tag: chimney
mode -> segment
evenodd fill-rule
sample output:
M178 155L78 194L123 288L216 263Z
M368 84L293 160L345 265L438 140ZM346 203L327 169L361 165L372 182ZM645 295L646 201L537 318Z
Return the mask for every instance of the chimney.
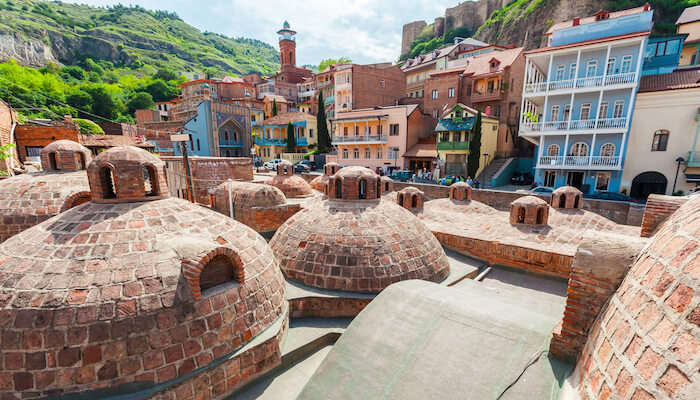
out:
M573 26L577 26L580 25L580 17L579 19L578 17L573 19Z
M73 120L71 115L64 115L64 122L73 124Z

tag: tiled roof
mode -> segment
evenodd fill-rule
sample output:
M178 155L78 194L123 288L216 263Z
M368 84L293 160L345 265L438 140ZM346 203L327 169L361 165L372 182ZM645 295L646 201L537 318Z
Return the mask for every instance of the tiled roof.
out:
M306 121L310 118L314 118L314 116L310 114L302 112L288 112L279 114L271 118L267 119L262 122L262 125L285 125L291 122L292 123L297 122Z
M667 74L645 76L641 79L639 93L692 88L700 88L700 69L695 70L685 70L677 71Z
M689 7L684 10L675 24L684 24L694 22L700 20L700 5L692 7Z
M512 64L523 51L523 47L497 52L486 53L472 58L464 71L465 74L469 74L478 75L503 71L506 67L510 67ZM490 67L490 62L493 58L497 60L501 63L492 71Z
M127 136L115 135L87 135L81 134L80 143L87 147L109 147L126 146L149 147L155 147L151 144L138 142L135 138Z
M609 18L607 19L612 19L644 12L645 6L638 7L609 13ZM555 31L561 29L573 26L573 20L566 21L554 24L545 34L550 34ZM596 22L595 16L590 16L588 17L580 18L580 25L590 24Z
M437 156L436 143L417 143L404 153L402 157L427 158L436 158Z

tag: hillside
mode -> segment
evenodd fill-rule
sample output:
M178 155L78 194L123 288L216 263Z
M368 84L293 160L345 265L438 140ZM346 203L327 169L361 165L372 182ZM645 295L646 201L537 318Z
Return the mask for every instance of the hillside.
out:
M512 0L508 1L496 0L480 0L476 2L464 2L452 9L446 9L446 16L437 18L433 24L427 25L418 21L404 25L404 41L411 40L408 52L402 55L402 59L431 51L433 47L429 43L449 42L443 39L449 32L448 28L456 29L465 28L475 30L474 37L485 42L505 45L512 44L529 48L536 48L544 45L544 33L555 23L572 19L578 16L589 16L601 9L615 11L644 5L648 1L654 10L655 25L654 34L663 35L675 33L675 22L684 8L700 4L700 0ZM452 14L456 8L471 18L456 18ZM441 22L445 25L445 30L436 29ZM485 11L488 18L478 21ZM469 14L465 13L473 9L480 12Z
M73 65L87 58L109 61L117 68L139 69L150 65L151 71L161 68L167 68L177 71L202 71L205 67L224 73L243 74L251 72L270 74L278 69L279 53L275 48L258 40L239 38L234 39L210 32L202 32L186 23L175 14L165 11L150 11L138 6L128 7L118 5L110 8L99 8L83 5L54 2L19 0L0 0L0 61L15 59L22 65L42 66L49 62Z

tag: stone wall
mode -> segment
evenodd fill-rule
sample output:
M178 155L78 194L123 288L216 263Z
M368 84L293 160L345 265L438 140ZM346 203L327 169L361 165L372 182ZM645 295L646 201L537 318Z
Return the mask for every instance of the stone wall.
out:
M335 297L304 297L289 300L291 311L291 318L319 317L324 318L349 317L354 317L370 303L373 297L359 298Z
M668 196L655 194L651 194L648 199L644 211L641 226L642 226L641 237L651 237L655 232L657 227L679 208L683 204L689 199L686 197Z
M411 48L411 45L418 35L427 25L425 21L414 21L403 26L402 35L402 39L401 54L405 54L409 52Z
M253 181L253 164L251 158L209 157L196 157L189 157L194 189L194 199L197 203L210 204L209 190L230 179L242 181ZM166 171L168 186L172 197L186 198L187 189L185 169L181 157L168 156L160 158L166 162Z

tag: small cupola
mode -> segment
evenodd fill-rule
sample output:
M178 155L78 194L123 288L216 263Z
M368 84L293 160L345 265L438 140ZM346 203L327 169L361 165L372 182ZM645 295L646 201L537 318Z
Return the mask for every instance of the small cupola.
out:
M517 199L512 202L510 208L510 223L516 225L546 225L548 222L549 206L543 199L533 196L525 196Z
M289 176L294 175L294 167L290 162L286 161L283 161L278 164L276 168L276 172L278 176Z
M557 189L552 193L551 202L551 207L559 209L582 209L582 192L578 189L574 187L570 186L564 186Z
M382 189L382 193L388 193L393 191L393 185L394 181L389 177L387 176L383 176L380 178Z
M472 187L464 182L458 182L451 185L449 191L449 198L453 200L462 201L470 201L472 198Z
M168 188L165 173L165 165L163 161L147 151L133 146L120 146L112 148L101 153L89 164L87 173L92 196L92 201L98 203L112 203L146 201L162 199L169 196Z
M91 152L84 146L76 142L68 140L59 140L49 144L42 149L40 155L42 169L45 171L68 171L85 170L87 166L92 160Z
M489 60L489 62L490 70L492 71L497 70L501 62L496 58L494 57Z
M378 175L370 169L362 167L353 166L343 168L330 178L327 186L326 193L331 200L375 200L381 197L382 190L381 181Z
M397 204L411 211L423 209L424 201L424 193L418 189L414 187L407 187L397 192Z
M340 165L337 163L333 162L329 162L324 165L324 175L328 176L332 176L333 175L340 169Z

